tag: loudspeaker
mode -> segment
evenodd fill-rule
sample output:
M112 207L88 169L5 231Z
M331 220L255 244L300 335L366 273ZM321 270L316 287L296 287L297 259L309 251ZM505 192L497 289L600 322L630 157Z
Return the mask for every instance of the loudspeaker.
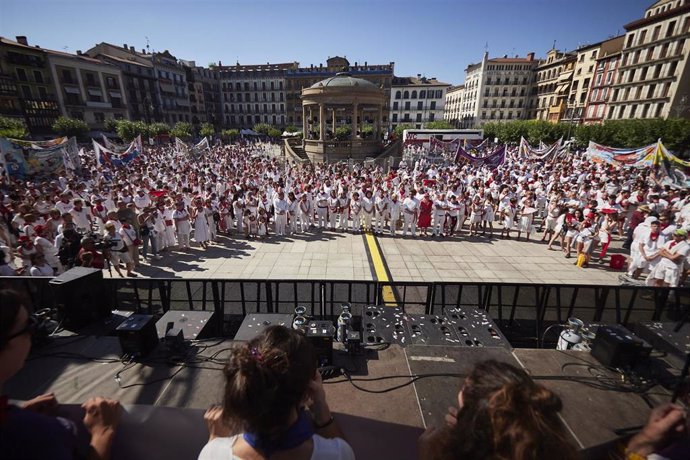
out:
M64 324L79 327L109 316L111 311L110 298L104 288L102 270L84 267L75 267L54 278L49 282L59 309L64 316Z
M121 324L116 329L122 349L123 353L139 356L143 356L155 349L159 342L155 321L152 315L135 314L130 316Z

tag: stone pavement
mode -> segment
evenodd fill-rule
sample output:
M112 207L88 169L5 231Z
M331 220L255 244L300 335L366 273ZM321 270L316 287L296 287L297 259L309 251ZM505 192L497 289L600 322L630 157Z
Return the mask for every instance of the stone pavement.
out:
M361 234L355 234L316 230L312 232L284 237L271 236L265 241L249 240L239 237L220 237L218 242L205 251L195 246L187 252L173 251L165 254L162 260L143 263L135 272L148 277L254 279L315 279L374 280L375 274L370 262L366 240ZM465 235L451 239L377 236L377 240L393 281L494 281L537 283L618 284L618 272L609 269L607 265L592 263L589 269L581 269L574 265L575 259L565 259L561 251L548 251L544 243L509 240L469 237ZM614 241L613 246L620 247L620 242Z

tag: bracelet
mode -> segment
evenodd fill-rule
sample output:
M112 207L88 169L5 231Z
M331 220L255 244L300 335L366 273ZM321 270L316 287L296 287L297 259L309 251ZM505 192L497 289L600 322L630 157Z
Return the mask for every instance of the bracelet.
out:
M626 449L625 452L625 460L645 460L648 458L635 452L630 451Z
M334 417L331 415L330 417L325 423L321 424L317 424L315 420L314 422L314 426L317 430L325 428L331 425L334 421Z

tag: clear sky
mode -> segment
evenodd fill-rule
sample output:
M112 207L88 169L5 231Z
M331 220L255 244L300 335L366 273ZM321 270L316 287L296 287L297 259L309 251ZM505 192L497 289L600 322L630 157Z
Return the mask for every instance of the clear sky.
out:
M205 66L212 62L251 64L298 61L302 66L324 63L329 56L346 56L351 63L385 64L394 61L396 76L412 76L418 73L454 84L463 83L465 66L480 60L487 45L491 57L535 52L537 57L543 57L555 41L559 50L573 50L579 45L597 42L624 32L623 24L642 17L651 0L314 0L0 0L0 35L12 39L18 35L27 35L30 45L71 52L85 50L102 41L120 45L126 43L140 50L145 47L148 39L152 50L161 51L167 49L178 58L195 61Z

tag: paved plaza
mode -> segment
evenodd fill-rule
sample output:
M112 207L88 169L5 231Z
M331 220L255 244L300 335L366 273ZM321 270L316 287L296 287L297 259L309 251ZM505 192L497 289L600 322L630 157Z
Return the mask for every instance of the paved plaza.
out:
M577 284L618 284L618 272L611 270L608 265L593 263L585 269L574 266L575 258L566 259L560 251L549 251L544 243L522 240L464 236L450 239L377 236L376 240L384 263L393 281L469 281ZM316 230L312 232L284 237L271 236L264 241L248 240L242 237L220 237L218 242L205 251L195 247L186 252L176 251L165 253L163 259L149 264L145 261L137 271L141 276L170 278L283 279L375 280L376 276L369 251L377 251L376 247L370 249L365 236L356 234ZM618 252L621 242L615 240L610 252Z

